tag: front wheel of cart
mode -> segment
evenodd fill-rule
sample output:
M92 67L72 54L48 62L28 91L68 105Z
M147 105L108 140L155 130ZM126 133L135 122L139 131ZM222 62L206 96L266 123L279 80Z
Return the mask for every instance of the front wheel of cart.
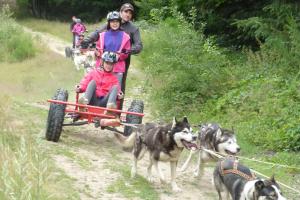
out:
M72 56L72 49L70 47L66 47L65 50L65 55L67 58L71 58Z
M50 106L48 114L47 124L46 131L46 139L49 141L58 142L59 139L61 134L63 122L64 120L66 105L64 104L55 103L51 103ZM68 99L68 91L63 89L58 89L52 99L54 100L65 101L65 103Z

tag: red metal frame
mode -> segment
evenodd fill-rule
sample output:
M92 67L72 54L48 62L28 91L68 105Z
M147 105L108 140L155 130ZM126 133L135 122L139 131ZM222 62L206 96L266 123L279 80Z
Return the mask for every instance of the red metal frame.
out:
M96 116L99 119L116 119L116 117L117 116L104 114L105 111L108 111L113 112L119 114L123 114L121 113L135 115L143 117L144 115L143 113L129 112L116 109L111 109L104 107L92 106L83 104L79 104L78 101L79 94L77 92L76 99L76 103L62 101L49 99L47 101L51 103L63 104L69 106L66 108L65 112L68 113L74 113L79 114L79 118L80 120L87 119L88 123L92 123L95 121L93 120ZM73 109L67 108L74 105L75 109ZM85 111L80 111L80 109L83 110L87 110Z

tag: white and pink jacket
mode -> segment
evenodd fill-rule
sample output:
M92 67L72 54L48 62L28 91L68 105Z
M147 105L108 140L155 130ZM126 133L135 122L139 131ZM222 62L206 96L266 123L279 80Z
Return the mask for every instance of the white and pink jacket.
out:
M124 52L129 52L131 48L130 37L128 34L123 31L118 30L118 33L116 30L116 33L121 34L121 38L119 47L117 51L114 53L116 53L120 56L119 57L117 64L116 62L114 66L113 72L120 73L124 73L125 71L125 61L129 54ZM96 44L96 47L100 54L100 55L97 59L96 63L96 67L99 67L101 64L101 56L104 51L108 51L110 50L105 47L107 46L105 43L105 34L112 34L107 31L99 34L99 39ZM116 38L115 41L114 38L110 36L109 40L110 39L113 39L114 41L109 41L110 45L115 46L119 44L113 44L118 42L117 40L120 38Z

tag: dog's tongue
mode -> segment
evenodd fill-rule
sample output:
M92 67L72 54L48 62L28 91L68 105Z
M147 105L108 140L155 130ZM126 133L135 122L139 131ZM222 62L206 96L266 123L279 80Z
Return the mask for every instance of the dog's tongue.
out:
M182 140L182 141L184 145L187 149L196 150L197 149L197 145L194 143L188 142L184 140Z

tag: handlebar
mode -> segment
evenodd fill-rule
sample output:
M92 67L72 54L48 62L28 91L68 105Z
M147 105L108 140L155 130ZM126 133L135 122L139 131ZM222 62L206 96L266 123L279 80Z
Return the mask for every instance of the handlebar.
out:
M123 53L124 54L131 54L131 50L123 49L122 48L121 52L117 52L111 51L112 53L119 54ZM104 49L100 49L96 48L97 51L103 51L104 53Z

